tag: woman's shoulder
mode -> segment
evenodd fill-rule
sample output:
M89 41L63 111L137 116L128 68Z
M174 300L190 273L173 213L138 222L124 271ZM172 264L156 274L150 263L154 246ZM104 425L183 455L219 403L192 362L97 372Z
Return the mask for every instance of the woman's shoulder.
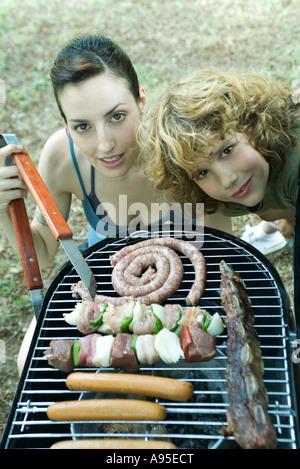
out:
M41 158L51 158L51 160L56 159L54 160L60 161L62 156L67 154L69 151L69 141L65 129L60 129L53 133L47 140L44 146L42 153Z
M74 168L70 154L69 141L64 129L60 129L50 136L46 142L42 151L39 163L39 170L45 182L58 187L62 181L64 188L68 182L68 181L72 181L72 173ZM72 187L67 190L72 192Z

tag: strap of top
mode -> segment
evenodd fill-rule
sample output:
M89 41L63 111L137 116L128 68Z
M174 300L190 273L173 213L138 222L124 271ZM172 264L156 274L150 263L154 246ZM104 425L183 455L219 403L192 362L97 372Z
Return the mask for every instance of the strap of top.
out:
M69 135L69 144L72 160L80 183L84 198L82 201L82 205L84 210L85 215L89 223L93 228L95 231L96 229L98 224L100 220L100 219L95 212L89 199L85 189L76 158L73 143L71 138Z
M71 138L69 134L69 143L70 151L74 166L79 180L84 197L84 199L88 199L88 198L82 178L80 172L79 168L75 155L75 153L72 139Z

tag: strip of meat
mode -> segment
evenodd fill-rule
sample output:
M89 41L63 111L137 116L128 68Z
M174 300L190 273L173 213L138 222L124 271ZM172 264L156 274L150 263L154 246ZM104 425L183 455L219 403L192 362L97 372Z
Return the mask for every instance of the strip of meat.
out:
M44 351L44 355L50 365L59 370L67 372L71 371L77 366L98 368L102 366L109 366L129 372L137 371L140 365L153 364L160 360L166 363L177 363L179 359L184 357L184 356L178 336L166 329L162 329L157 335L148 335L140 336L120 333L115 336L103 336L97 333L91 334L75 340L58 339L50 341L50 348ZM216 345L215 340L206 339L207 333L203 331L202 336L193 335L193 339L197 353L193 361L206 361L214 356L216 352ZM107 347L107 350L99 350L99 346ZM68 365L66 368L66 355L68 358ZM109 339L104 343L102 338ZM104 359L103 363L100 362Z
M111 367L117 369L123 369L129 372L134 372L138 370L139 366L135 353L131 346L132 342L132 335L128 334L117 334L116 338L113 345L112 352L112 356Z
M253 326L254 318L244 284L239 275L230 268L223 260L220 265L221 275L221 301L226 313L226 324L228 336L227 345L227 384L229 404L227 415L228 426L221 429L224 436L233 435L240 446L245 449L269 449L277 447L277 439L275 430L267 411L268 399L266 390L263 380L263 363L258 336Z
M50 342L50 348L45 351L44 355L48 360L48 361L53 367L62 371L68 373L72 371L74 367L73 350L73 340L65 339L59 340L55 339Z
M216 338L208 334L200 328L194 326L190 326L189 329L191 337L191 344L187 348L185 356L186 361L191 362L208 361L212 359L216 354Z
M80 310L79 320L77 324L77 329L81 332L85 334L88 334L94 332L94 330L90 325L93 320L97 319L100 313L100 311L99 307L95 302L89 301L83 301L85 302L81 303Z
M102 295L98 295L98 293L95 297L94 301L98 304L103 304L107 302L108 302L116 306L121 305L122 305L127 302L130 302L133 298L128 297L128 296L121 297L117 297ZM77 285L72 285L71 288L72 289L74 298L80 298L84 301L90 300L90 295L88 290L82 281L78 281Z
M189 293L186 299L187 304L192 305L196 305L203 293L205 287L206 267L206 263L202 254L195 246L188 242L177 238L150 238L150 239L125 247L111 256L111 263L114 267L124 257L130 254L134 251L141 248L144 249L150 246L159 245L168 247L184 254L191 262L195 271L195 280ZM160 302L159 300L154 302Z

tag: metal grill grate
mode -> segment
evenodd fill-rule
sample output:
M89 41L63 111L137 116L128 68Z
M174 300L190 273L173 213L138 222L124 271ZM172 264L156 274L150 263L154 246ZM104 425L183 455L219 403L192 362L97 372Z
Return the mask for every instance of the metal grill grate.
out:
M70 392L65 385L65 374L50 367L42 354L52 338L80 338L80 333L73 327L67 325L63 319L63 313L71 312L76 303L69 288L80 279L69 264L54 281L47 294L44 307L26 365L2 440L2 448L49 448L54 442L65 439L114 437L163 439L168 438L179 448L188 449L236 447L234 440L220 436L220 426L226 424L227 397L226 386L226 334L217 338L217 357L208 363L188 364L183 360L176 366L167 366L160 362L152 368L147 366L140 369L140 373L172 377L193 382L195 393L188 403L155 400L166 407L167 419L155 424L151 422L103 422L51 422L46 415L47 407L54 402L87 397L86 393ZM243 241L215 230L207 230L201 250L207 262L207 275L206 290L199 304L206 309L219 312L224 317L224 311L220 304L220 280L219 263L223 259L240 273L245 282L255 315L255 326L259 336L265 368L264 378L269 398L269 412L276 428L280 448L298 448L298 421L288 325L289 305L286 293L277 274L267 260ZM101 243L86 253L86 257L96 277L99 293L112 295L110 255L125 245L140 241L151 236L165 236L171 233L159 232L141 232L140 237L132 236ZM184 268L184 277L181 287L168 301L182 304L193 281L194 271L188 259L181 255ZM190 239L191 233L185 232L186 238L176 229L171 235L185 239L200 247L199 241ZM102 369L106 372L115 371L110 369Z

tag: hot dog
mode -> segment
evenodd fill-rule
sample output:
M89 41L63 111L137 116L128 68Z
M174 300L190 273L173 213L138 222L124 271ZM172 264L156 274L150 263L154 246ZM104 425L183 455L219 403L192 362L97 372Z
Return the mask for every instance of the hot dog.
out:
M187 401L193 395L193 386L190 382L169 378L144 375L140 375L117 373L95 373L76 372L69 374L66 380L67 387L71 390L97 392L109 392L116 393L133 394L157 398L162 398L177 401Z
M154 449L176 449L176 446L172 443L167 441L159 440L148 440L146 441L142 439L116 439L84 439L75 441L69 440L57 442L52 445L50 449Z
M164 407L156 403L142 400L122 399L90 399L78 401L63 401L50 405L47 409L47 415L49 419L56 421L74 421L78 420L82 421L91 420L95 421L100 420L148 420L157 421L165 419L166 415L166 411Z

